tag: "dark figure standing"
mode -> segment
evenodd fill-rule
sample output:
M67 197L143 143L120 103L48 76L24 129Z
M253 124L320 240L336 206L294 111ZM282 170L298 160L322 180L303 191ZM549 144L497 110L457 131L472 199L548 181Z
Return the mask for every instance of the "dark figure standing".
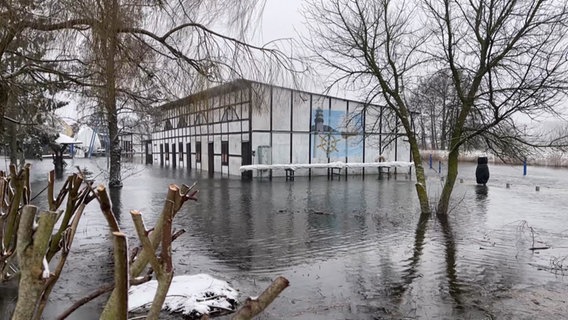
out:
M488 158L486 157L478 157L477 163L478 162L476 170L476 178L477 184L481 184L486 185L489 179L490 175L488 165Z
M63 156L67 148L66 144L61 145L54 144L52 147L53 152L52 154L56 177L58 179L63 177L63 170L66 165L67 165L65 161L64 160L64 156Z

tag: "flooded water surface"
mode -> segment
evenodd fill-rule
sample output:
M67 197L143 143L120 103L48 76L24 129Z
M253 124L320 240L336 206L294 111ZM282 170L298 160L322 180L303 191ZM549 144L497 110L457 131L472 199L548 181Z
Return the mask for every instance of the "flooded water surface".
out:
M524 178L520 167L490 166L491 178L486 188L475 185L475 165L462 164L456 188L452 210L448 218L428 217L421 220L413 182L404 177L378 180L377 176L356 176L330 181L325 177L309 178L297 177L292 183L283 179L243 181L237 178L218 177L210 178L197 172L155 167L132 167L130 171L135 174L124 181L124 188L112 196L121 227L130 235L130 246L137 245L129 210L142 210L147 225L151 225L161 210L168 184L197 183L199 202L186 204L175 220L175 226L188 231L173 243L176 274L206 273L229 282L242 293L242 297L259 295L278 274L288 278L291 284L259 319L564 319L568 313L568 287L564 273L568 273L568 170L532 167ZM112 280L112 256L108 229L96 205L92 204L81 223L66 270L55 289L47 310L48 318L53 318L76 300ZM96 319L102 302L98 301L79 310L71 319ZM41 190L50 163L34 163L35 191ZM429 172L429 186L432 197L440 193L441 179L435 172ZM98 173L94 160L75 160L75 164ZM2 307L8 308L11 289L2 287Z

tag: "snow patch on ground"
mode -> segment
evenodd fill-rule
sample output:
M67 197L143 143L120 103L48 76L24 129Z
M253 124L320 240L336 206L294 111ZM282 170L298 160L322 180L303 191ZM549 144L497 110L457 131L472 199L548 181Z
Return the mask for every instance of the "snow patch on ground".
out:
M231 288L227 282L216 279L206 274L199 274L195 275L186 275L174 276L164 304L162 310L193 316L198 316L220 310L231 311L235 311L238 293L235 289ZM150 281L130 288L129 292L128 311L138 311L149 309L155 294L158 284L156 280Z

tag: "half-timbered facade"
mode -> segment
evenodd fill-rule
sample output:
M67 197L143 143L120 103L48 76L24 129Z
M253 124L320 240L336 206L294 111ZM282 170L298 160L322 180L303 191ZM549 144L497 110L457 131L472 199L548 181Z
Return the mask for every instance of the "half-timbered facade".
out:
M147 162L172 167L194 169L227 175L241 175L239 169L241 165L256 164L325 163L337 161L350 162L375 162L380 154L388 161L410 161L408 144L402 139L396 119L385 107L260 83L246 80L239 80L218 86L161 106L161 120L146 148L147 152ZM296 174L320 175L328 172L323 169L310 169ZM349 173L364 173L364 169L352 169ZM275 175L283 175L283 171L271 173Z

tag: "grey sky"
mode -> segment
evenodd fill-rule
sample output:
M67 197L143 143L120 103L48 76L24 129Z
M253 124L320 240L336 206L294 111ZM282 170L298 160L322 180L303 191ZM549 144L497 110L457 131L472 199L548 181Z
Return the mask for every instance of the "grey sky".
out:
M255 29L256 30L254 40L255 44L261 45L274 40L289 38L297 38L297 34L296 30L302 30L303 27L302 22L303 18L299 10L304 0L267 0L260 23ZM67 121L77 117L76 104L72 102L69 106L60 109L56 112Z
M289 38L296 37L295 28L300 31L302 28L302 17L299 11L303 0L268 0L263 15L261 29L261 41L266 42L281 38Z

